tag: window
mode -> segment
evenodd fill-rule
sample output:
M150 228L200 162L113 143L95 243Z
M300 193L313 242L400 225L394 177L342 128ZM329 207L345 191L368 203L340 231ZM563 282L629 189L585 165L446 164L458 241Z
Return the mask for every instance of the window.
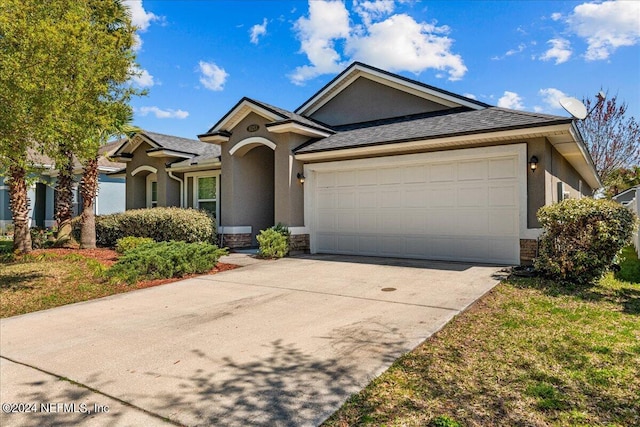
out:
M146 181L146 208L153 208L158 207L158 187L157 176L155 173L147 174Z
M151 207L154 208L158 206L158 194L157 181L152 181L151 184Z
M212 176L206 176L202 177L197 177L197 198L195 201L195 207L210 212L215 218L216 214L216 177Z

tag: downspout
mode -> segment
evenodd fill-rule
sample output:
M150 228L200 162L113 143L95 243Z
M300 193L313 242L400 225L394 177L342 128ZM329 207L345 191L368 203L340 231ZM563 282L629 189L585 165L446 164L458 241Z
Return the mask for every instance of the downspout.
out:
M180 206L181 208L185 207L184 198L184 180L174 176L172 171L167 171L169 177L179 182L180 184Z

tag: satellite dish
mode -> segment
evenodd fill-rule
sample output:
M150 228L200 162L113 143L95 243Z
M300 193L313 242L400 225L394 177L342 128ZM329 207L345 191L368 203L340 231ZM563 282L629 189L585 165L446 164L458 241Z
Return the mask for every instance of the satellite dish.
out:
M559 100L560 105L571 115L575 118L579 120L584 120L587 116L587 110L583 103L579 100L575 98L571 97L564 97Z

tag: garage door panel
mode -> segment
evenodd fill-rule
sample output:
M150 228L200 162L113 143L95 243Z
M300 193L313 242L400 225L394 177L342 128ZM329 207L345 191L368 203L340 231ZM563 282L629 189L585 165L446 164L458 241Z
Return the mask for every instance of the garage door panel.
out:
M485 207L487 204L487 190L486 186L465 186L458 189L458 207Z
M509 158L493 159L489 160L489 179L517 179L517 159L514 157Z
M360 170L356 171L357 181L357 186L369 186L378 184L377 179L377 170L373 169L368 170Z
M314 248L317 252L502 263L516 263L519 256L519 186L517 170L517 156L448 162L435 162L391 168L362 169L346 173L332 172L317 172L315 191L313 230Z
M448 207L452 208L456 206L457 202L457 188L450 186L439 188L431 188L428 201L430 206L435 207Z
M356 177L356 171L343 171L341 172L337 172L336 176L335 185L338 187L353 186L357 184Z
M335 207L338 209L351 209L355 208L356 204L356 195L355 191L342 191L337 194Z
M464 209L456 212L456 227L453 231L455 235L460 236L476 235L483 236L489 235L489 226L488 211L477 209Z
M326 191L319 191L317 194L317 204L319 209L335 209L335 193L330 193Z
M478 160L476 161L466 161L458 163L458 181L481 181L487 179L487 172L488 166L486 160Z
M456 163L440 163L431 165L430 170L430 183L451 182L456 180Z
M488 188L488 203L489 207L515 207L517 203L517 187L514 183L509 185L493 185Z
M422 184L427 181L427 170L426 166L420 165L422 166L410 166L404 169L403 174L404 172L404 183L406 184L417 183Z

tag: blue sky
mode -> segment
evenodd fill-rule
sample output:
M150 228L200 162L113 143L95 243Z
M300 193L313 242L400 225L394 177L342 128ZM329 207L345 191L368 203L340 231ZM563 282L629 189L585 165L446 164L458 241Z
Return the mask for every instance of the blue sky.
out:
M640 119L640 2L624 1L587 2L583 1L362 1L238 1L124 0L138 29L137 55L140 69L135 84L148 90L148 96L134 99L135 124L146 130L192 138L206 131L245 95L293 111L349 64L357 60L456 93L472 97L492 105L567 116L557 103L561 96L593 97L601 88L629 104L628 114Z

